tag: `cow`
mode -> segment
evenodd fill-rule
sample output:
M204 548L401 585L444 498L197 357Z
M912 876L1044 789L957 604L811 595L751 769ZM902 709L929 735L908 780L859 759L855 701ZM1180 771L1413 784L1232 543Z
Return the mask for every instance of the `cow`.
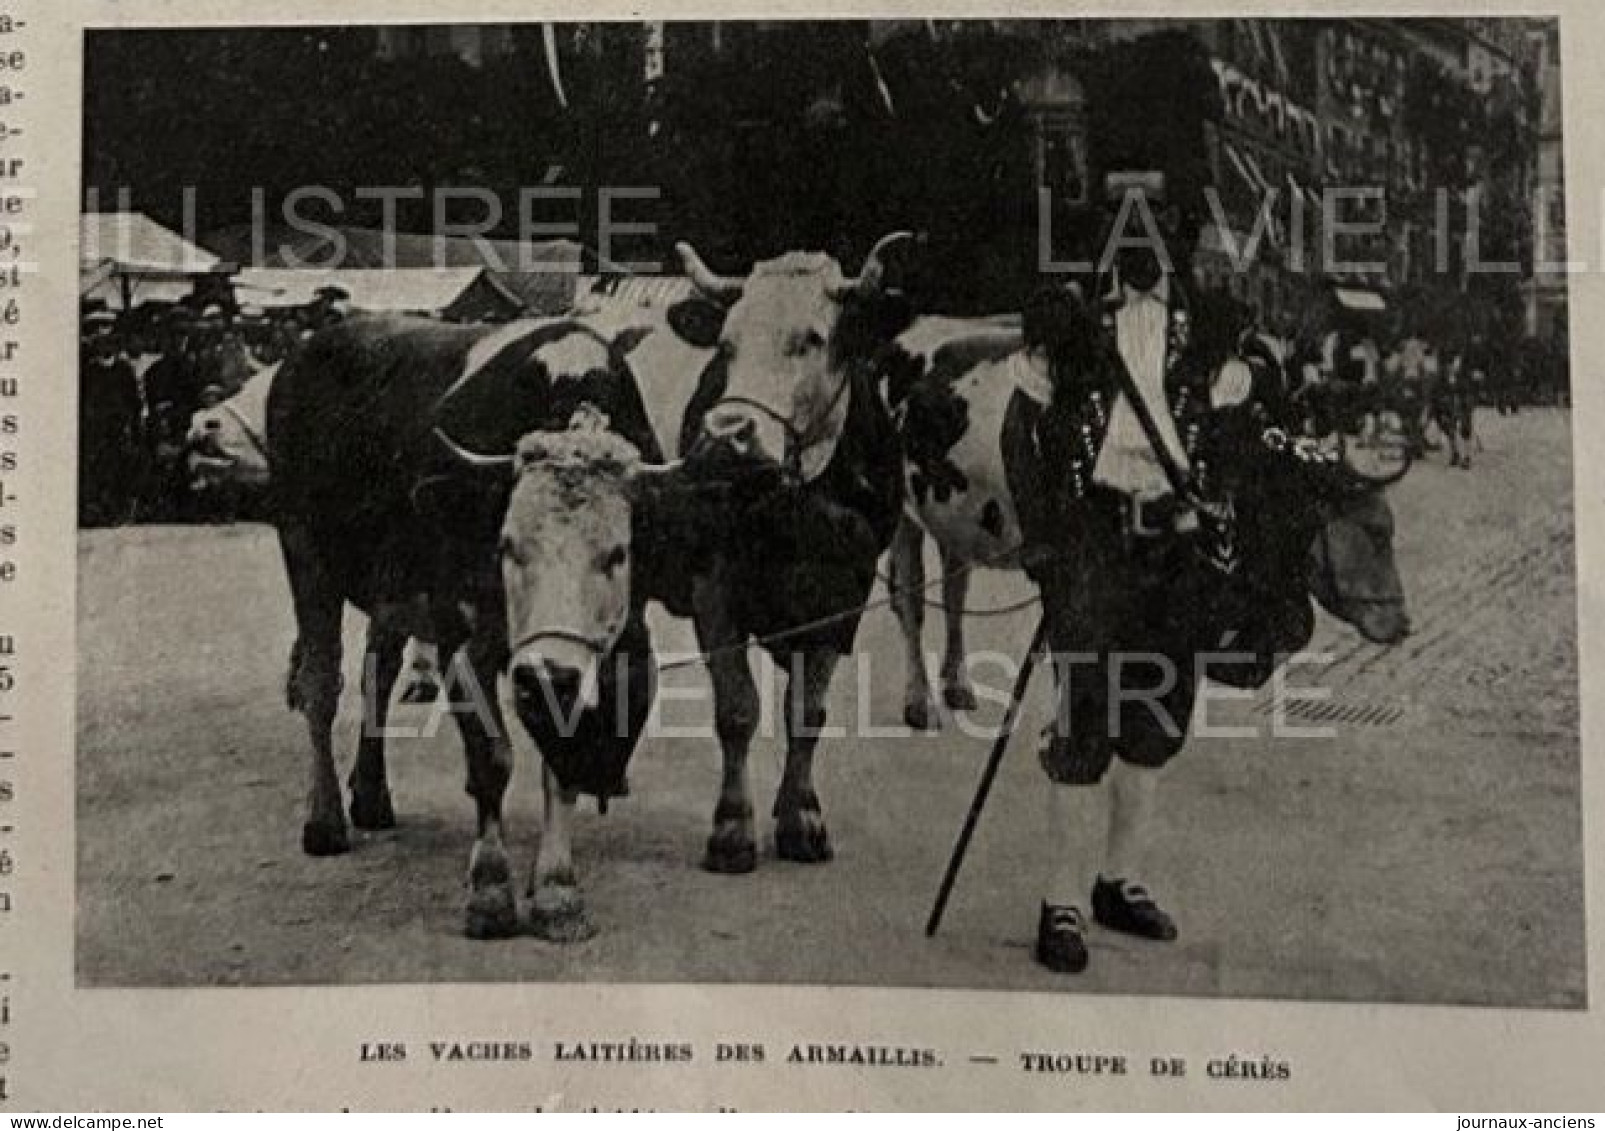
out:
M940 726L941 709L972 710L976 700L965 673L964 613L970 574L979 568L1019 572L1024 541L1005 453L1006 423L1022 402L1051 398L1050 361L1043 349L1028 342L1017 318L960 319L929 317L917 319L880 359L882 380L898 416L907 502L892 545L890 586L905 645L904 722L916 731ZM1363 489L1365 472L1355 471L1352 491L1334 494L1331 519L1311 545L1308 577L1319 602L1374 643L1394 643L1408 628L1407 602L1390 552L1345 554L1340 562L1330 560L1340 547L1362 551L1370 543L1352 544L1351 530L1391 531L1391 517L1384 496ZM921 638L928 596L923 549L927 535L935 542L942 571L941 600L946 631L937 694L932 693ZM1270 351L1255 351L1258 358L1274 360Z
M758 712L745 650L755 638L792 672L788 767L775 804L779 856L815 863L832 855L810 769L831 670L848 648L896 517L899 495L892 424L871 382L868 358L907 322L900 300L882 292L888 239L875 247L854 279L826 256L796 252L757 265L746 280L716 277L689 246L679 249L698 293L670 308L622 306L586 296L568 316L499 328L448 326L417 319L356 317L312 336L274 379L266 408L273 506L298 624L287 687L290 704L307 716L312 748L303 850L317 856L349 848L330 738L340 682L340 610L348 603L369 614L364 731L350 779L352 823L363 829L394 824L381 737L404 636L432 640L453 663L448 676L480 822L470 860L465 929L474 938L509 935L519 923L500 810L512 763L489 687L507 669L521 720L543 755L547 818L530 885L535 932L565 942L589 932L569 850L569 821L577 793L616 797L653 693L651 645L642 613L648 599L693 619L714 680L716 723L726 764L704 864L716 873L750 871L757 861L745 760ZM684 452L684 469L661 466L668 449ZM577 412L593 419L592 427L566 428ZM578 728L553 724L578 712Z
M894 544L891 586L908 645L907 722L927 726L935 713L919 645L922 538L932 535L941 553L949 631L941 688L948 707L967 706L961 623L965 575L976 566L1024 568L1038 586L1061 704L1039 754L1050 781L1053 872L1039 914L1035 959L1055 972L1076 973L1088 964L1076 889L1083 880L1064 836L1089 822L1105 822L1109 839L1092 887L1093 917L1106 928L1154 940L1175 939L1175 923L1132 874L1151 817L1158 772L1184 744L1198 681L1206 675L1240 687L1261 687L1281 660L1306 645L1315 627L1311 599L1376 643L1393 644L1410 630L1405 598L1392 553L1393 515L1381 490L1409 466L1294 433L1296 413L1275 357L1244 335L1228 347L1188 348L1209 334L1186 319L1177 345L1178 308L1209 325L1210 307L1174 282L1168 300L1152 274L1141 283L1118 282L1101 330L1077 297L1050 333L1028 316L1021 328L914 325L882 360L883 385L897 401L908 505ZM1189 508L1129 499L1093 480L1125 391L1112 378L1115 320L1124 309L1156 308L1171 311L1166 396L1200 492ZM1146 664L1161 673L1158 685L1133 698L1123 681ZM1201 419L1224 444L1197 439ZM1231 484L1223 506L1218 483Z
M731 484L720 535L691 578L691 606L698 641L706 655L714 691L715 726L723 757L722 784L703 865L715 873L748 873L757 866L754 812L746 762L760 711L746 648L757 640L786 674L787 761L773 805L775 854L783 860L812 864L830 860L834 854L812 773L831 677L840 657L851 650L879 558L889 544L902 502L894 428L873 381L873 359L910 320L907 302L886 285L891 250L911 237L897 232L874 245L857 276L847 277L838 261L824 254L795 252L761 262L742 278L717 275L688 244L677 249L698 295L672 318L692 340L718 350L702 379L682 432L681 449L689 474Z
M546 820L530 883L536 933L567 942L591 932L573 865L569 821L581 793L605 802L627 792L626 769L654 695L655 662L644 616L651 560L673 560L678 548L649 549L681 524L653 528L644 496L673 479L617 340L563 316L501 327L457 326L402 316L357 316L314 334L279 370L267 395L265 441L271 465L271 508L291 589L296 626L286 690L288 704L306 716L312 751L302 849L312 857L339 854L350 848L331 741L341 682L341 615L347 603L369 615L363 690L365 724L350 779L352 824L364 829L388 828L396 821L386 777L383 734L406 636L434 642L447 659L447 696L461 731L479 826L470 857L465 929L472 938L502 937L519 930L519 911L504 841L502 803L512 770L512 749L498 706L497 675L507 672L518 716L542 756Z

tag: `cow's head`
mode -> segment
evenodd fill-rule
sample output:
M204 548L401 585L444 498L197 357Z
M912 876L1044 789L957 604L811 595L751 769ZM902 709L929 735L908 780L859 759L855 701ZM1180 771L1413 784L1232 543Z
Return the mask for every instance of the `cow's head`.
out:
M688 276L703 297L724 308L715 328L725 386L703 418L691 454L731 458L807 480L824 468L841 435L849 408L852 360L872 349L883 318L876 302L884 296L885 254L893 245L913 237L908 233L894 233L875 244L858 277L846 278L837 260L819 253L792 253L758 264L745 279L716 276L688 244L677 246Z
M192 414L186 440L186 457L189 471L198 482L209 485L231 484L251 489L265 488L269 480L269 468L264 428L266 400L277 365L255 375L234 396Z
M583 405L567 430L530 432L520 439L511 457L476 456L441 438L465 464L479 471L514 475L496 540L505 612L509 670L519 711L572 717L576 708L595 706L603 664L610 659L632 613L632 520L636 506L671 469L643 463L636 447L606 427L606 417Z
M1378 644L1394 644L1408 636L1411 626L1405 594L1394 553L1394 514L1385 493L1380 488L1348 493L1326 503L1322 523L1310 546L1307 561L1310 592L1324 609L1354 627L1365 639Z
M520 710L554 708L567 715L576 704L594 705L600 665L611 655L631 613L632 483L643 470L636 448L602 428L581 425L565 432L528 434L520 440L515 457L516 479L497 543L504 589L509 649L509 669Z
M1299 474L1295 477L1293 509L1290 530L1300 533L1285 549L1295 558L1285 565L1290 572L1302 568L1311 595L1327 611L1355 628L1365 639L1378 644L1395 644L1409 634L1411 628L1405 593L1394 554L1394 515L1385 490L1409 469L1407 454L1385 455L1380 442L1362 448L1353 438L1339 433L1322 440L1302 439L1287 450L1298 455Z

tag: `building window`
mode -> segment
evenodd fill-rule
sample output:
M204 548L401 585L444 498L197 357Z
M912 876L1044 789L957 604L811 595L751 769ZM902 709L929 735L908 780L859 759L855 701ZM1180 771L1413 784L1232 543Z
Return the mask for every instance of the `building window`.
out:
M1037 125L1035 159L1038 186L1049 190L1055 200L1070 204L1086 204L1089 199L1085 134L1076 122L1067 116L1044 115Z

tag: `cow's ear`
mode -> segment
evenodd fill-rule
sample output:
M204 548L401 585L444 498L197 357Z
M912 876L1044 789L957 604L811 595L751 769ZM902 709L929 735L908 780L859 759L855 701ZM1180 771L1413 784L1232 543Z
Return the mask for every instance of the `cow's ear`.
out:
M1079 351L1089 351L1098 339L1099 327L1095 312L1085 300L1084 291L1078 282L1065 286L1045 286L1037 289L1029 298L1022 313L1022 336L1029 347L1045 350L1053 356L1067 358Z
M423 520L447 537L473 539L494 538L505 516L511 481L510 473L475 472L470 474L432 476L422 480L414 487L412 494L414 508Z
M649 327L633 327L621 331L615 336L614 347L618 354L626 357L634 351L654 331Z
M718 345L728 308L698 295L680 300L670 307L667 313L667 321L672 330L689 345L699 349L711 349Z

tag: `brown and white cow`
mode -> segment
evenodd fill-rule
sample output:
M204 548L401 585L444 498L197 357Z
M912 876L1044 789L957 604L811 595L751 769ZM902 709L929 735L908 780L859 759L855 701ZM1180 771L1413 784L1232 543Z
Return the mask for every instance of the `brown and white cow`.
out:
M1023 331L1009 320L919 319L897 339L897 349L882 358L884 382L899 414L907 503L892 548L892 588L906 646L905 721L916 730L940 726L940 708L968 710L975 701L965 675L964 611L970 573L978 568L1019 570L1022 545L1021 525L1009 471L1009 417L1022 398L1042 403L1051 398L1050 361L1045 350L1028 344ZM1332 495L1319 536L1309 546L1308 575L1288 578L1290 584L1307 585L1322 605L1371 640L1391 644L1408 630L1405 596L1391 553L1392 515L1381 492L1358 489ZM927 534L936 542L943 572L942 599L947 633L939 671L940 707L926 670L922 631L927 592L922 548Z

